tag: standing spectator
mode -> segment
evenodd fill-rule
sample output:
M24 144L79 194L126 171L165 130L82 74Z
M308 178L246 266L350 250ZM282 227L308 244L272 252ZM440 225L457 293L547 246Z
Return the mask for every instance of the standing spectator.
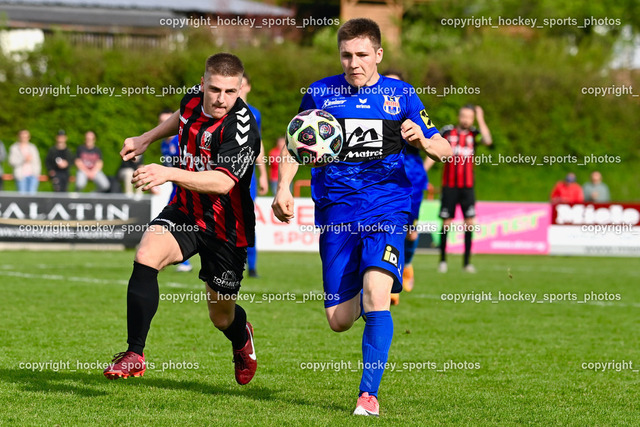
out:
M60 129L56 136L56 144L49 150L45 161L45 165L48 170L48 173L54 192L65 192L67 191L70 174L70 168L73 161L73 155L67 146L67 136L64 130Z
M610 195L609 188L606 184L602 182L602 174L598 171L593 171L590 176L591 182L583 184L584 200L590 202L605 203L610 201Z
M125 193L128 196L133 196L134 192L132 183L131 182L134 172L143 165L143 155L139 155L127 161L123 160L122 161L117 174L118 178L121 182ZM138 187L135 191L136 195L142 195L142 189Z
M269 178L269 184L272 194L275 195L277 191L278 175L279 165L281 158L281 154L286 142L285 136L278 137L276 146L269 151L269 165L270 169Z
M3 175L4 173L2 165L7 155L6 149L3 142L1 140L0 143L0 191L4 190L3 189Z
M109 190L111 183L103 171L103 163L101 150L95 145L96 135L92 130L85 133L85 141L84 145L78 147L75 163L78 168L76 178L76 190L81 191L86 187L88 180L94 181L99 190L103 192Z
M18 141L13 144L10 148L9 161L14 170L14 178L18 188L18 192L22 194L36 194L39 182L39 176L41 172L41 163L38 150L35 145L30 142L30 132L25 129L19 131L18 136Z
M582 187L576 183L576 175L570 171L566 176L564 181L557 182L552 191L551 196L551 203L581 203L584 201L584 197Z

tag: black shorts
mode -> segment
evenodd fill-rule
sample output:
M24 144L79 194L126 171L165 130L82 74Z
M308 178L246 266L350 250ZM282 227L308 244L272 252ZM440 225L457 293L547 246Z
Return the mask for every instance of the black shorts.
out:
M201 269L198 277L205 282L215 291L222 294L236 295L240 288L247 256L247 249L238 247L205 234L190 217L172 205L168 205L163 210L149 225L161 225L167 228L179 244L183 257L182 262L190 258L197 253L201 256Z
M474 188L466 188L444 187L442 189L441 208L439 217L443 219L454 219L456 206L459 204L462 210L463 215L465 219L469 218L473 218L476 216L475 209L475 195Z

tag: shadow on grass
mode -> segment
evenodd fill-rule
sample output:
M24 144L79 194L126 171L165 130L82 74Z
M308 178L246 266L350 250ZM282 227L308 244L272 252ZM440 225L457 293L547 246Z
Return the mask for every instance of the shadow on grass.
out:
M244 387L234 384L216 384L187 380L179 380L159 378L137 378L123 379L112 381L105 378L101 373L73 372L62 371L56 372L50 370L36 371L21 369L0 369L0 383L15 384L24 391L57 394L65 394L84 397L96 397L120 394L123 386L147 389L154 388L191 392L203 395L214 395L237 396L258 401L275 401L308 407L313 406L330 411L344 411L348 408L327 402L321 402L306 400L300 397L290 398L278 395L282 390L262 386L250 385Z

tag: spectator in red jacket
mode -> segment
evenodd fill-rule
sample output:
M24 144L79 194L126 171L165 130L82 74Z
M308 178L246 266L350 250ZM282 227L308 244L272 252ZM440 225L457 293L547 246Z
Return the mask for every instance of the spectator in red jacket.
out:
M278 137L276 146L269 151L269 164L270 170L269 181L269 185L272 192L275 196L277 190L278 176L279 164L281 159L282 151L286 143L285 137L283 136Z
M568 173L564 181L557 182L551 193L551 203L580 203L584 202L584 197L582 188L576 181L576 175L573 173Z

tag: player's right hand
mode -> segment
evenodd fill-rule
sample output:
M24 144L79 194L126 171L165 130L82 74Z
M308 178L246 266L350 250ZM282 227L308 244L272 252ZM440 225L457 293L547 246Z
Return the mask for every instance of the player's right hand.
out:
M141 136L134 137L126 138L124 142L123 147L120 153L121 158L125 161L131 160L135 157L144 153L148 145Z
M282 190L278 190L272 204L272 209L275 216L282 222L289 223L294 217L294 201L293 197L288 187Z

